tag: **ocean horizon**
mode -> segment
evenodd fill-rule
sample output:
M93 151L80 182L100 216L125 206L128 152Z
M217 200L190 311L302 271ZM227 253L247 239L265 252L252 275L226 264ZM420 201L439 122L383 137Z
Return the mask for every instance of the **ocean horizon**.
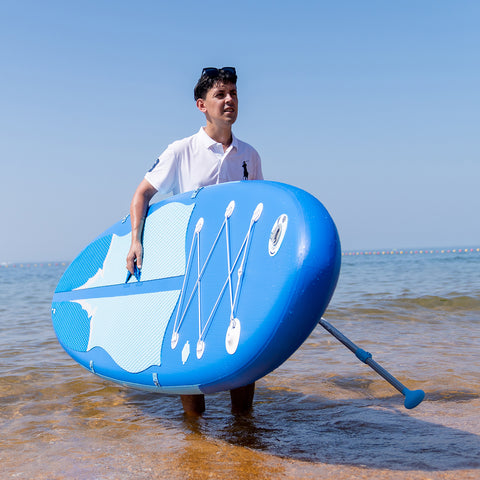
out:
M468 253L480 253L480 247L468 245L462 245L464 246L420 247L392 248L378 248L352 249L342 250L342 256L393 255L443 254ZM0 268L17 267L21 268L26 267L57 266L68 266L74 258L68 260L64 259L58 260L34 260L4 261L0 262Z

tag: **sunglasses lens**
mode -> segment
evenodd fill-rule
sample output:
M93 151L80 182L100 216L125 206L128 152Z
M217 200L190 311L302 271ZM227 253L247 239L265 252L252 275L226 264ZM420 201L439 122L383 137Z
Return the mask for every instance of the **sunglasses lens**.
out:
M207 67L202 70L202 76L215 77L219 75L219 71L217 68L211 67Z
M225 73L233 75L236 75L236 71L234 67L224 67L220 70L223 71Z
M202 70L202 76L205 76L213 78L218 77L220 73L222 73L230 75L236 75L236 71L234 67L224 67L220 69L213 67L207 67Z

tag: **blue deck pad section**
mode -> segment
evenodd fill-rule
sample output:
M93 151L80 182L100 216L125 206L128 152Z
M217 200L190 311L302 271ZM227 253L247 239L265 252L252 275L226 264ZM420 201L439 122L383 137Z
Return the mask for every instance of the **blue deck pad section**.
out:
M122 369L131 373L138 373L153 365L161 365L161 349L167 325L179 297L180 290L135 295L130 297L115 297L84 299L75 301L86 313L90 321L90 328L87 351L95 347L102 347ZM140 325L134 320L139 318L143 320Z
M70 302L59 302L54 300L52 304L52 320L55 331L64 348L78 352L85 352L87 349L90 330L90 319L87 313L79 304Z
M165 205L158 209L151 212L146 219L145 224L143 241L144 251L144 260L141 271L141 280L146 281L185 275L186 263L185 242L187 229L195 204L186 205L181 203L173 202Z
M146 281L155 279L172 277L183 275L185 271L185 238L189 220L194 208L194 204L189 205L173 202L167 204L160 208L155 210L147 217L143 242L144 248L144 262L141 273L141 280ZM113 233L108 252L95 273L76 289L88 289L103 286L120 284L125 282L126 270L126 259L131 243L131 231L127 235L120 236ZM99 239L93 244L102 243L104 239Z
M56 288L56 292L70 291L80 287L82 285L97 272L98 266L103 264L110 248L113 234L109 234L99 238L85 248L77 258L73 261L60 280Z

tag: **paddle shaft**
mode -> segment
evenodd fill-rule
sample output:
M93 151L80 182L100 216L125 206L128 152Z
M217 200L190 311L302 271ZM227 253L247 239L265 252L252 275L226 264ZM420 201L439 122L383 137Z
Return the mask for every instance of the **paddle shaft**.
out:
M372 355L359 347L323 318L320 318L319 324L335 337L357 356L361 361L369 366L400 392L405 395L408 390L405 386L386 370L372 359Z

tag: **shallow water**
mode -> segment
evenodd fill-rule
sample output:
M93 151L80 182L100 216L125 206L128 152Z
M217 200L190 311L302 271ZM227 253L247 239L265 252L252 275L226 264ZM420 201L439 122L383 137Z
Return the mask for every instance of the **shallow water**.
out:
M407 479L480 478L480 354L480 253L344 257L339 285L325 317L411 389L423 388L428 398L414 410L403 409L403 397L319 326L295 355L274 372L257 382L254 411L248 416L231 415L228 393L208 395L206 413L199 419L185 418L178 397L152 394L126 389L102 380L78 366L58 345L50 321L50 299L65 265L0 267L0 478L78 479L289 478L397 478Z

